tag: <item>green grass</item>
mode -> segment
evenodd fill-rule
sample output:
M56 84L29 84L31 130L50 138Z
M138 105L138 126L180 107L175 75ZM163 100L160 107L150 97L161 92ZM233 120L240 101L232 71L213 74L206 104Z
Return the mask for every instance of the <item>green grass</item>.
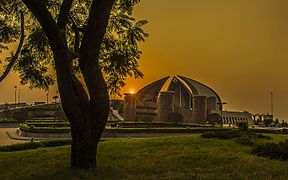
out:
M66 146L50 148L42 148L34 150L29 150L17 152L0 152L0 179L85 179L214 179L287 179L288 174L287 167L288 163L283 161L272 160L250 154L251 147L240 145L231 140L208 139L202 138L198 135L180 136L159 138L135 139L127 139L107 140L100 143L98 154L98 170L74 170L69 167L70 161L70 146ZM269 134L274 140L261 140L259 143L275 141L277 142L286 139L287 135L279 135Z

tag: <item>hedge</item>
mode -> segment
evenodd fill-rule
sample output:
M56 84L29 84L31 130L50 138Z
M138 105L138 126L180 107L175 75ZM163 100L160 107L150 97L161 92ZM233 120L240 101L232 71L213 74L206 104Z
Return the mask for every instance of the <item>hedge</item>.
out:
M47 147L54 147L59 146L70 145L72 141L70 140L55 140L51 141L47 141L33 142L24 143L14 144L10 145L0 146L0 152L5 152L20 151L24 150L40 148Z
M70 127L64 127L58 128L60 127L55 128L51 127L36 127L32 125L30 126L24 123L20 124L20 127L19 127L21 131L27 132L42 133L69 133L70 131Z
M288 140L287 140L283 142L278 143L280 144L273 143L269 143L257 145L252 149L251 153L259 156L268 157L272 159L283 160L287 161L288 159Z
M154 128L173 128L177 127L178 128L183 127L181 128L192 127L211 127L211 125L205 124L194 124L176 123L150 123L152 122L148 123L142 122L137 123L133 122L128 122L123 123L118 123L118 127L123 128L147 128L145 127Z

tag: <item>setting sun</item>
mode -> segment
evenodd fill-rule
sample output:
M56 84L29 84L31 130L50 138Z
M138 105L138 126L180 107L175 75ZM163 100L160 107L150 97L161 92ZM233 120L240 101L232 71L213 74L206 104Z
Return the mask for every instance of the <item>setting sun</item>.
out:
M130 94L135 94L135 93L134 89L132 89L128 92L130 92Z

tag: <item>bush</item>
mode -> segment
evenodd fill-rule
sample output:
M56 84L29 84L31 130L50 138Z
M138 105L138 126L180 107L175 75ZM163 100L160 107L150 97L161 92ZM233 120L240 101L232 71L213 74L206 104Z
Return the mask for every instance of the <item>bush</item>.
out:
M256 145L255 144L251 139L249 136L241 135L243 136L238 137L240 138L235 139L236 143L243 145L252 146Z
M268 143L260 145L256 145L252 150L251 153L259 156L268 157L272 159L283 160L288 160L288 142L287 140L283 142L278 143L280 144L272 143Z
M244 131L248 131L248 123L246 122L240 122L238 123L237 124L237 125L239 129L239 130Z
M109 134L116 133L201 133L209 131L213 131L213 132L221 130L222 132L222 129L203 128L202 128L111 128L103 130L105 131L103 132Z
M281 133L286 134L288 134L288 129L286 128L282 128Z
M268 136L260 134L256 134L256 137L259 138L270 140L273 138L270 136Z
M24 131L28 131L30 127L25 123L21 123L19 126L20 130Z
M205 124L180 124L165 122L154 122L152 123L148 123L148 127L151 128L179 128L196 127L202 127L206 128L211 127L211 125ZM121 128L147 128L147 123L139 122L125 122L127 123L120 122L122 123L118 123L118 127Z
M5 123L14 122L18 122L15 118L11 117L3 117L5 118L0 118L0 122Z
M261 134L257 134L253 132L249 131L245 131L231 130L230 131L210 132L206 132L201 134L201 137L208 138L212 138L225 139L231 139L235 138L236 143L242 144L243 145L253 146L256 144L250 139L253 138L260 138L271 139L271 137L270 136L266 136Z
M21 131L27 132L40 133L69 133L70 131L70 127L56 127L58 128L50 127L35 127L34 125L30 125L29 127L29 125L25 123L21 123L19 127Z
M31 149L34 149L46 147L54 147L59 146L70 145L72 141L70 140L57 140L53 141L47 141L33 142L23 143L8 145L4 146L0 146L0 152L6 152L19 151Z
M241 136L241 133L239 131L231 130L230 131L226 131L214 132L206 132L201 134L201 137L208 138L212 138L225 139L229 139L236 138Z

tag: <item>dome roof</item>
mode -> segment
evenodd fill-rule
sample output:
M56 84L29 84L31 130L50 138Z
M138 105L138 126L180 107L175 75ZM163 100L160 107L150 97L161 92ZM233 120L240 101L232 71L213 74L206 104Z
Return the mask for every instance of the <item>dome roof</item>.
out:
M218 109L222 109L221 100L219 95L211 88L193 79L177 75L179 76L168 76L158 80L144 87L137 92L137 96L142 100L149 99L156 101L157 98L160 91L174 91L175 93L175 103L182 107L192 108L191 107L191 101L193 96L199 96L216 97L217 105Z

